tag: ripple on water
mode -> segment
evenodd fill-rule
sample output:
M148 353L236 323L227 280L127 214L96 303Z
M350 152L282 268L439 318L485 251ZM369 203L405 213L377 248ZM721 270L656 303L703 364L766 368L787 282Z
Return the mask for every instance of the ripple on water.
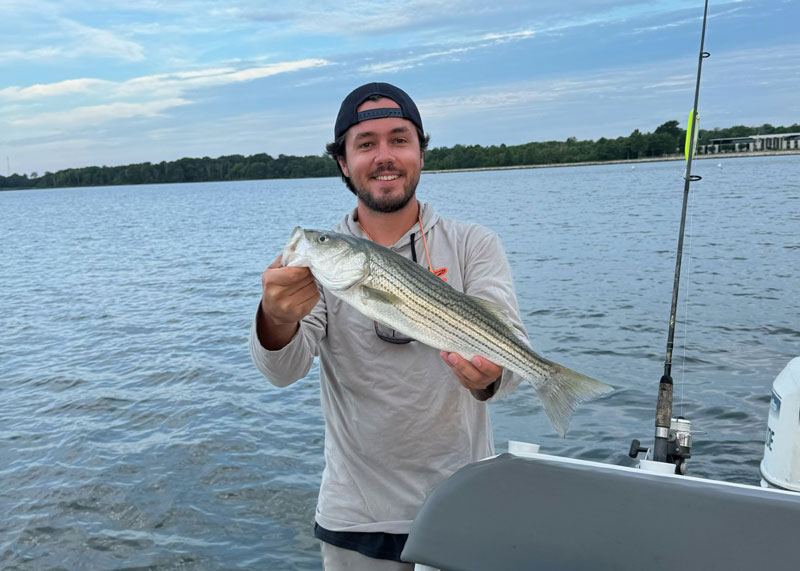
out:
M254 371L247 350L247 337L259 296L261 271L278 255L293 226L330 227L352 206L352 196L332 179L50 190L0 194L0 213L12 208L20 219L46 219L49 225L17 225L5 236L0 299L5 322L0 342L0 440L0 567L11 569L320 569L319 550L311 532L322 464L323 435L316 365L306 379L286 389L273 388ZM630 181L610 166L422 176L426 194L443 215L482 223L497 231L507 249L522 317L538 352L615 386L615 393L579 407L565 440L555 435L532 388L526 384L490 407L498 451L511 439L540 443L544 452L626 465L631 438L652 442L655 400L662 371L674 267L674 239L681 205L665 203L662 190L681 178L673 163L639 165ZM684 411L696 430L689 474L757 484L772 380L798 351L800 297L794 272L798 243L790 225L781 229L774 220L800 220L796 190L781 183L753 197L752 181L777 176L783 181L800 180L800 160L730 159L721 173L707 174L692 206L696 223L685 268L673 366L677 411ZM496 189L496 207L486 208L485 188ZM298 196L313 206L297 214ZM57 283L42 281L42 275L59 275Z

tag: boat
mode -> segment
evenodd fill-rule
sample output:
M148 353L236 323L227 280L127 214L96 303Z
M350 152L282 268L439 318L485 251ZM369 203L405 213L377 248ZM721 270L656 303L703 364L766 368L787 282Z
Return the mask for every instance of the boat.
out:
M762 486L757 486L692 477L676 473L676 465L642 459L635 468L542 454L536 446L510 442L509 452L464 467L436 488L426 500L412 526L402 559L416 563L419 570L429 568L451 571L594 570L634 571L701 570L748 571L765 565L772 571L797 571L800 563L795 543L800 517L800 357L792 359L773 384L764 459L761 464Z
M636 468L542 454L536 444L510 442L509 452L465 466L435 488L427 498L412 525L401 559L416 564L417 570L468 571L575 570L639 571L750 570L764 566L773 571L800 570L800 558L795 543L800 523L800 357L793 358L777 376L773 384L759 486L686 476L686 461L691 455L691 421L672 415L672 351L689 183L701 180L690 173L697 131L697 107L702 60L710 55L703 51L708 5L706 0L694 102L687 129L684 197L664 373L659 384L653 448L645 448L635 439L628 455L639 459Z

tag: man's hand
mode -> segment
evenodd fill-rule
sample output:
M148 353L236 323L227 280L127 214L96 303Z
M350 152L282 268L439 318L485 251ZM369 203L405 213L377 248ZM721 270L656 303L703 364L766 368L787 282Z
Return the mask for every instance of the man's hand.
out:
M453 352L440 351L440 355L446 364L447 363L463 386L471 391L480 400L487 400L493 393L485 394L487 388L500 378L503 372L503 368L485 358L477 356L468 361L458 354Z
M280 267L280 256L262 273L262 298L259 311L257 329L259 340L264 348L274 350L282 348L289 342L296 331L300 320L311 312L319 299L319 291L309 268L303 267Z

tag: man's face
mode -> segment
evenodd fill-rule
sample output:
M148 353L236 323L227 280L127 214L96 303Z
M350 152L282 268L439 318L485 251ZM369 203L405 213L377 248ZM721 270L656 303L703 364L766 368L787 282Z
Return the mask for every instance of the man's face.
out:
M388 213L402 209L414 195L423 163L423 156L416 127L407 119L396 117L366 120L353 126L347 132L345 141L346 159L339 158L339 163L344 174L349 178L358 198L372 211ZM386 98L373 101L367 101L358 107L357 111L381 108L399 108L398 103Z

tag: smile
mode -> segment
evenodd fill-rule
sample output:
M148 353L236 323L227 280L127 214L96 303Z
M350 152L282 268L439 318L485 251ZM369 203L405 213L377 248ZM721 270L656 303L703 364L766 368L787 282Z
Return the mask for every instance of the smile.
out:
M396 180L400 176L396 174L392 174L394 175L381 175L374 178L379 181L389 181Z

